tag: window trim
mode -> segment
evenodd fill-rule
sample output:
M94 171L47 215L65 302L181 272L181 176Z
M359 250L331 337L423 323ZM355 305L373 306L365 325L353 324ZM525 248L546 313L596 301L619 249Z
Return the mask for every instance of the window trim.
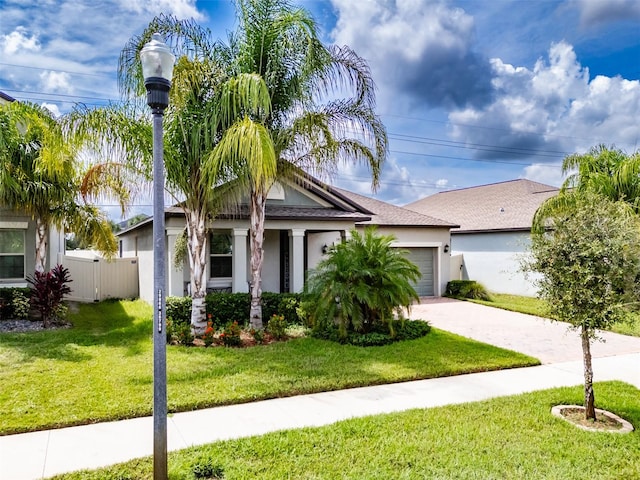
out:
M0 222L0 232L20 232L22 235L22 253L12 253L0 251L0 257L13 257L22 256L23 261L22 264L22 277L0 277L0 282L8 282L22 280L23 282L26 277L26 265L27 261L26 254L26 236L27 222ZM10 225L15 228L9 228L8 225ZM23 224L25 228L22 228Z
M209 254L208 277L209 281L218 281L233 280L233 238L232 234L230 230L221 230L211 230L209 233ZM231 259L231 276L222 277L212 276L212 263L213 258L227 258ZM213 244L213 235L229 235L231 239L231 252L224 254L217 254L211 253L212 248Z

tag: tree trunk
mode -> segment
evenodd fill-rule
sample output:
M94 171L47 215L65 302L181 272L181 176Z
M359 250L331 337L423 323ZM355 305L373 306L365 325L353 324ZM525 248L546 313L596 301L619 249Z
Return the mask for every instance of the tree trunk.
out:
M264 230L266 199L266 193L262 192L256 192L252 190L250 199L251 203L250 208L250 272L251 283L250 290L251 299L250 310L250 324L253 329L263 329L261 299L262 289L261 284L262 276L263 254Z
M35 272L44 273L47 257L47 251L49 228L48 224L42 220L41 216L36 216L36 231L35 254Z
M206 292L207 275L206 266L207 245L206 228L206 217L203 211L199 210L195 211L186 211L188 246L188 253L190 269L190 277L192 304L191 317L191 327L195 335L202 335L207 327L205 296Z
M584 392L585 419L590 420L595 420L595 399L593 387L593 374L590 347L590 339L587 331L583 325L581 335L583 355L584 371L584 380L585 378Z

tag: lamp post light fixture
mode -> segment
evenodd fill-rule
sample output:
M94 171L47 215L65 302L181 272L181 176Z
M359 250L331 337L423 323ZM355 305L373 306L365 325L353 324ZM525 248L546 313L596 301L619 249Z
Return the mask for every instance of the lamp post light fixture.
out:
M147 104L151 107L153 116L153 234L154 280L153 348L154 352L153 397L153 420L154 436L153 446L154 480L167 480L167 420L166 355L165 282L165 237L164 198L163 120L164 111L169 103L169 94L175 58L159 34L155 33L150 41L140 50L140 56L147 95Z

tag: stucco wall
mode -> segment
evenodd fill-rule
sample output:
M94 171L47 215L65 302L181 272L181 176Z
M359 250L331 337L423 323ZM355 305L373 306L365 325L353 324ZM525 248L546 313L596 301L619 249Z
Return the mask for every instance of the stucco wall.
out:
M481 283L489 290L494 292L528 296L536 296L536 290L531 281L526 279L523 273L519 271L519 258L524 255L530 242L529 232L498 232L494 233L452 234L452 254L463 254L463 279L475 280Z
M434 263L434 282L436 286L435 296L440 296L444 293L450 277L450 258L451 252L444 252L444 245L451 245L450 233L448 228L421 228L399 227L383 227L377 229L378 233L387 235L390 234L396 237L395 245L402 248L425 247L436 248L438 253Z

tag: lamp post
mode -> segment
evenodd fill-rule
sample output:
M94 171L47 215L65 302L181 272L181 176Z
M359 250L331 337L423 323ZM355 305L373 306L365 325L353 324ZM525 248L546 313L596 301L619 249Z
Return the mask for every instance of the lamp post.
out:
M153 448L154 480L167 480L167 400L166 377L166 322L164 314L165 310L165 245L163 133L163 113L169 102L169 94L175 57L157 32L140 52L140 56L147 95L147 104L151 107L153 116L153 246L154 268L154 308L153 321L154 370L153 381L154 392L153 407L154 443Z

